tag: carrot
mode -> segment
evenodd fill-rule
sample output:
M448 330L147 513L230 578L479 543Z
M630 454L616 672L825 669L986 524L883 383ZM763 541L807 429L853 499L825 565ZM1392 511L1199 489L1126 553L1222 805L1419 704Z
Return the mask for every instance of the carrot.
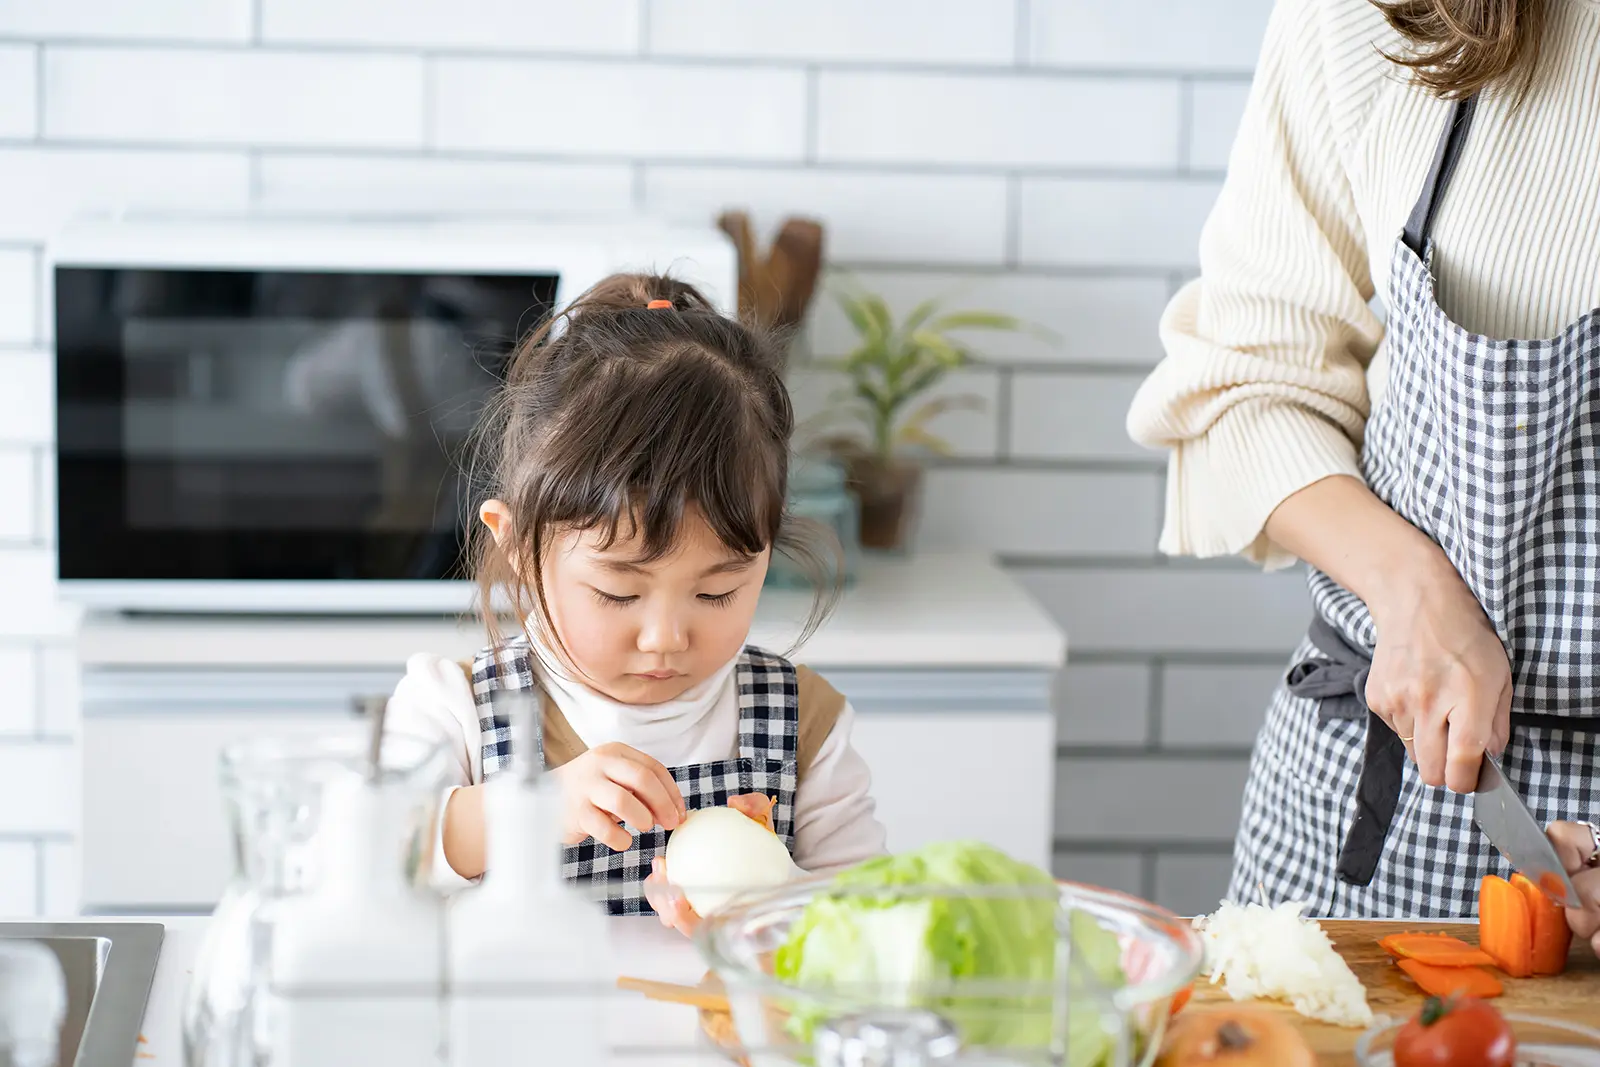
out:
M1563 908L1551 899L1523 874L1515 873L1510 881L1513 886L1522 892L1528 903L1531 917L1531 966L1534 975L1555 975L1563 973L1566 967L1572 936Z
M1481 949L1449 935L1425 933L1398 933L1382 938L1379 943L1389 955L1413 959L1436 967L1492 966L1495 960Z
M1506 880L1489 874L1480 883L1479 908L1479 942L1482 949L1495 960L1498 967L1511 977L1526 978L1533 974L1532 918L1528 901L1524 893Z
M1485 999L1501 996L1504 987L1492 974L1478 967L1436 966L1414 959L1400 959L1397 965L1408 974L1425 993L1439 997L1462 995Z
M1191 998L1193 991L1193 986L1192 984L1181 989L1174 997L1169 1008L1169 1017L1175 1015L1185 1007Z

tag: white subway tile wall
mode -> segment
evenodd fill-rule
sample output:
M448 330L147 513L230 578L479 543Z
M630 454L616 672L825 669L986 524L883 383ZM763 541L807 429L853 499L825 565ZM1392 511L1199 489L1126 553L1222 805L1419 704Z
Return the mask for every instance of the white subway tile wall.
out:
M703 224L725 208L746 208L765 231L791 213L824 220L829 261L904 310L937 293L959 306L1006 310L1043 329L1024 335L965 334L988 365L952 377L943 394L974 393L983 403L935 422L956 453L930 472L921 544L991 549L1068 628L1072 659L1058 686L1060 761L1056 867L1063 875L1152 896L1183 910L1216 902L1251 734L1308 610L1298 576L1162 560L1155 549L1164 482L1162 457L1133 447L1122 428L1128 397L1161 353L1156 323L1173 290L1195 271L1197 235L1221 180L1271 0L1156 0L1154 7L1093 0L817 0L752 4L731 0L161 0L0 3L0 911L61 914L77 908L78 719L66 611L53 600L54 486L50 279L41 276L42 244L74 212L135 209L509 210L587 219L636 211ZM852 331L825 295L800 347L818 358L847 352ZM797 410L815 415L838 379L801 364L793 369Z

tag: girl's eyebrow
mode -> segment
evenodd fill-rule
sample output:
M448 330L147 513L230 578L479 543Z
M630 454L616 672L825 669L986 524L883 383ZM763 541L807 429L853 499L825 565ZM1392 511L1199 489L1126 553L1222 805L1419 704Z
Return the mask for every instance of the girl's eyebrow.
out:
M728 558L709 567L702 573L702 577L709 577L722 574L737 573L748 569L754 562L754 557L740 557ZM648 568L638 563L622 559L609 559L603 558L599 560L601 567L612 572L630 574L649 574Z

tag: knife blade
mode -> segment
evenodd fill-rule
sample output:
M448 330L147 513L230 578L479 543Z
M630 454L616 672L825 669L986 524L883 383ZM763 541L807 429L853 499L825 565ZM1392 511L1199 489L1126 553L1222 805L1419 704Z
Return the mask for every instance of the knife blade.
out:
M1577 908L1582 906L1575 888L1547 836L1504 774L1498 759L1485 753L1473 799L1473 817L1478 826L1515 870L1527 877L1551 899L1564 907Z

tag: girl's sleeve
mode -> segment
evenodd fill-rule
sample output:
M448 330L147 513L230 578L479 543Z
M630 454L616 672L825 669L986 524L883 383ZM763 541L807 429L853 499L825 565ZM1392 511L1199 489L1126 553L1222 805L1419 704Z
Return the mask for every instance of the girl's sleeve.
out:
M1290 564L1294 557L1269 541L1263 530L1272 510L1293 493L1332 474L1362 475L1357 455L1369 410L1366 369L1382 336L1382 324L1368 303L1374 295L1365 237L1344 161L1345 149L1368 104L1354 98L1366 89L1372 42L1367 5L1333 0L1279 0L1271 15L1263 50L1220 195L1203 229L1199 251L1201 275L1176 294L1159 323L1166 356L1138 391L1127 419L1128 433L1141 444L1170 451L1162 551L1174 555L1209 556L1241 554L1272 569Z
M871 795L871 776L866 763L849 742L855 712L847 701L799 783L796 795L794 864L808 873L828 873L886 853L886 833L875 814L875 803Z
M443 848L443 811L455 789L481 781L481 759L478 748L479 730L476 707L469 681L457 662L439 656L417 655L408 659L406 671L386 706L385 733L442 745L449 770L438 809L439 819L434 835L429 882L443 891L469 885L472 881L461 877L448 865Z

